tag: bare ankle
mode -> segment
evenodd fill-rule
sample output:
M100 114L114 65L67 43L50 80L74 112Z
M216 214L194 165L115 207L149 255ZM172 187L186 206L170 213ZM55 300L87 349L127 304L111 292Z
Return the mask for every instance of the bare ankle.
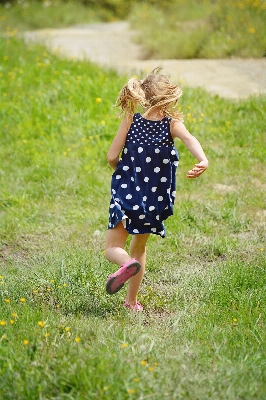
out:
M127 304L133 305L133 306L137 304L137 299L136 298L132 300L131 298L130 301L127 297L125 301Z

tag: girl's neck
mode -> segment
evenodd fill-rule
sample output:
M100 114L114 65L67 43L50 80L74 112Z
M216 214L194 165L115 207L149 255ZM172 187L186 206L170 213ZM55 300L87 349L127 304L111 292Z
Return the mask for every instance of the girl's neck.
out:
M159 109L156 109L152 110L146 114L147 110L144 109L144 113L141 115L145 115L145 117L144 118L149 120L156 121L160 120L164 118L164 116Z

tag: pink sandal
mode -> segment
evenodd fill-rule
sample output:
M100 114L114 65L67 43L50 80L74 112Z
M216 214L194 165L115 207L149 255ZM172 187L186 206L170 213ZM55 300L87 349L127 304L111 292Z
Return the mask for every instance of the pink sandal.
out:
M143 306L138 302L134 305L132 305L128 303L125 300L124 305L125 307L135 311L141 311L143 310Z
M138 273L141 267L140 263L135 259L133 258L126 263L121 266L119 270L112 274L108 277L106 285L106 289L107 293L111 295L119 291L124 285L127 280Z

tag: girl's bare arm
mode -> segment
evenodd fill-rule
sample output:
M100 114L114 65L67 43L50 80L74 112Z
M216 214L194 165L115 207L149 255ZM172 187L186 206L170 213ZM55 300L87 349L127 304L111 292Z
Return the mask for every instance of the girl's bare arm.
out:
M198 164L195 164L194 168L188 171L187 178L195 178L201 175L208 167L208 160L198 140L187 130L185 126L181 121L173 120L171 123L171 133L173 138L178 138L183 141L185 145L191 153L199 162Z
M110 166L114 169L116 169L119 159L119 155L125 143L128 131L130 124L129 120L126 116L122 121L120 125L117 133L111 144L111 145L107 154L107 160Z

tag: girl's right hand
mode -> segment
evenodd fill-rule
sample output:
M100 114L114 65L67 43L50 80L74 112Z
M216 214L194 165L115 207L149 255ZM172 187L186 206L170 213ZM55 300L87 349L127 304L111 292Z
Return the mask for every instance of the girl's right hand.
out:
M200 176L208 167L208 160L203 160L205 161L202 161L197 164L195 164L195 167L191 170L188 171L187 176L189 178L196 178Z

